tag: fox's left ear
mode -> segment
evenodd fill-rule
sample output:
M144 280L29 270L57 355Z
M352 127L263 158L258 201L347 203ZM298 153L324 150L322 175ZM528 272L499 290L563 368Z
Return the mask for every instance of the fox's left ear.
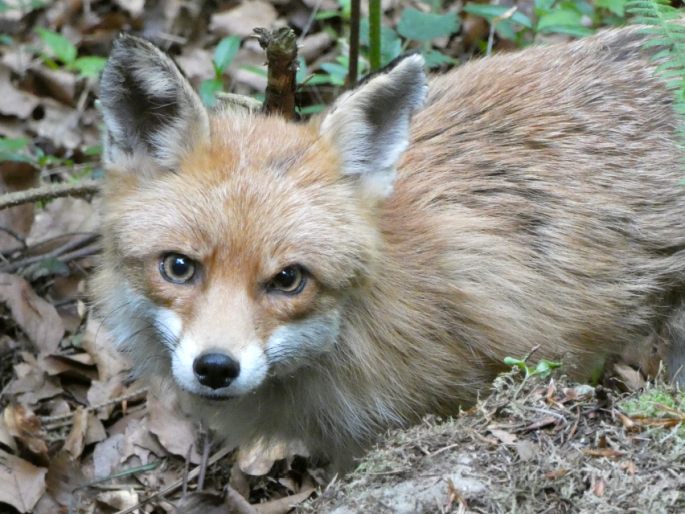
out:
M427 87L423 56L412 54L398 61L385 70L339 98L322 122L320 132L331 140L341 153L344 174L359 176L366 194L376 197L384 197L391 193L395 165L408 143L411 115L424 103Z
M209 137L209 126L208 115L199 97L171 59L149 42L133 36L122 35L115 42L100 83L100 104L105 124L104 157L107 164L126 167L128 161L137 164L144 163L146 168L161 169L175 169L184 154L200 141Z

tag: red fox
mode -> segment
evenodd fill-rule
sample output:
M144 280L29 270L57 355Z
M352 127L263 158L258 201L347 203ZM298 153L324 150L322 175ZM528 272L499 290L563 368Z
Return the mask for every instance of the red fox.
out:
M472 402L504 366L505 356L521 357L539 345L538 358L561 359L573 377L586 377L611 355L659 344L672 377L685 361L685 174L673 94L658 75L639 28L608 31L587 39L474 60L449 73L427 79L420 55L409 55L342 95L327 113L306 123L227 109L207 110L170 58L142 39L123 35L115 43L99 89L105 125L103 225L104 256L93 285L98 312L139 373L162 375L189 400L190 407L232 445L275 438L297 438L342 470L386 428L409 425L428 413L450 415Z

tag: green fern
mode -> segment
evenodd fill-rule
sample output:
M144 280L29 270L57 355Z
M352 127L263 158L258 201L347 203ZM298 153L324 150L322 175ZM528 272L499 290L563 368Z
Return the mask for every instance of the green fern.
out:
M675 110L685 117L685 11L672 7L669 0L630 0L626 6L626 11L636 17L635 22L646 26L645 31L652 36L643 46L648 47L661 47L655 54L654 59L660 62L657 70L676 96Z

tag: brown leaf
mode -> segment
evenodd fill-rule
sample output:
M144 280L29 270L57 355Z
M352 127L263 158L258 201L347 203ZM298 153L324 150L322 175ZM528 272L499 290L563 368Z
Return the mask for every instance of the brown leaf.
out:
M511 444L515 443L518 439L516 435L501 429L488 427L489 432L503 443L506 444Z
M620 363L616 363L614 366L614 371L629 391L637 391L643 389L646 385L646 381L642 374L637 370L628 365Z
M28 118L39 104L41 99L33 95L17 89L11 82L10 77L10 69L3 65L0 65L0 114L7 116L14 116L23 120Z
M289 455L288 446L285 442L278 443L274 443L267 445L262 442L258 442L250 446L241 447L238 452L236 459L237 464L244 473L255 476L262 476L267 474L272 467L275 461L285 458Z
M20 277L0 272L0 300L8 305L16 322L27 335L39 352L46 354L55 352L64 333L63 323L54 306L36 294L28 283Z
M288 496L278 499L255 505L256 510L261 514L286 514L291 511L299 504L306 500L315 492L315 488L309 488L311 489L304 490L294 495Z
M43 116L39 119L35 119L31 118L27 120L29 128L39 136L47 139L53 143L56 148L65 148L70 150L78 148L81 144L82 140L82 134L79 123L80 116L79 112L70 107L49 98L45 98L41 104L43 108Z
M71 430L65 441L63 448L70 454L72 459L76 459L82 454L85 444L85 438L88 426L88 420L89 416L88 411L81 407L80 407L73 413L73 421Z
M11 435L15 438L20 440L32 453L40 455L46 455L48 451L47 445L43 439L43 433L40 419L30 410L22 405L9 405L4 409L3 416L5 425Z
M606 448L594 448L586 449L582 452L587 455L593 457L597 457L616 458L624 455L624 452L608 447Z
M123 355L115 350L113 342L109 337L106 331L102 326L101 322L90 316L86 324L86 328L82 341L82 346L91 356L96 364L100 381L106 382L112 378L118 376L123 372L130 369L130 364Z
M158 440L166 450L173 454L185 457L192 446L191 462L196 464L200 462L200 456L195 449L195 438L197 431L190 420L184 416L176 403L176 398L170 394L160 395L148 395L148 427L151 433L157 436Z
M606 487L606 483L601 477L593 478L592 485L592 490L594 495L600 497L604 496L605 491Z
M516 445L516 449L520 459L523 461L527 461L532 460L535 456L537 452L537 448L533 442L527 440L519 441Z
M127 509L138 504L139 500L138 494L132 490L121 490L117 491L108 491L98 494L96 498L98 502L102 503L118 511Z
M9 504L22 513L30 512L44 493L46 488L45 477L48 469L37 467L25 460L0 450L0 502Z
M559 469L553 470L545 473L545 478L551 480L557 479L562 477L569 473L570 470L561 468Z
M249 1L245 1L237 7L226 11L213 14L211 18L210 26L210 30L219 36L236 35L242 37L251 36L254 28L259 27L269 28L273 25L277 18L278 14L272 4L261 0L253 0Z
M24 246L15 236L26 240L34 220L34 203L17 206L0 211L0 227L10 229L14 235L0 231L0 252L9 253ZM26 162L19 162L7 161L0 163L0 193L19 191L25 190L38 185L40 173L38 169ZM0 99L3 94L0 90Z
M3 445L8 448L15 452L16 452L17 448L16 444L7 426L3 415L0 419L0 445Z

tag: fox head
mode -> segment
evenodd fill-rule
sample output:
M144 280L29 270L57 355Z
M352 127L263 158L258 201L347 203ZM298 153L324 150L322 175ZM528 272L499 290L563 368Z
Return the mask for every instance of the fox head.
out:
M104 161L107 174L104 195L104 261L96 281L96 294L102 317L122 347L130 351L140 370L150 365L171 376L183 390L208 398L230 398L253 392L273 377L286 377L315 364L322 354L343 350L335 347L344 324L345 306L370 281L381 257L382 241L376 217L379 204L391 193L396 163L407 145L411 115L423 102L427 88L421 56L411 55L341 97L324 117L298 125L275 117L221 110L209 113L174 63L154 46L135 37L123 36L116 41L100 85L100 102L105 124Z

